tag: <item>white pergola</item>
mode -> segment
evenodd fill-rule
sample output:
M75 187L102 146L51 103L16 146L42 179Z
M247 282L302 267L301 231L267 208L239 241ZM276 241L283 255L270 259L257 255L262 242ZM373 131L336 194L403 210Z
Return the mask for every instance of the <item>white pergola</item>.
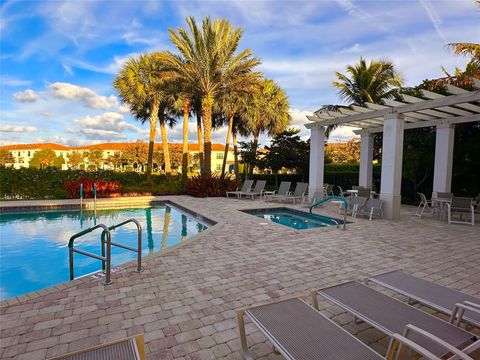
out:
M355 133L361 135L361 151L359 181L359 186L372 187L373 134L383 132L381 184L380 197L384 202L384 218L395 220L400 217L402 164L404 130L409 129L436 126L436 136L433 191L451 192L451 184L455 124L480 121L480 80L472 79L474 90L470 91L451 85L446 85L447 96L433 92L421 90L422 98L402 94L402 101L384 100L385 106L367 102L366 106L352 106L348 109L327 112L318 111L312 116L306 116L310 122L306 126L311 132L309 190L310 194L322 190L324 181L324 162L325 126L338 125L360 128Z

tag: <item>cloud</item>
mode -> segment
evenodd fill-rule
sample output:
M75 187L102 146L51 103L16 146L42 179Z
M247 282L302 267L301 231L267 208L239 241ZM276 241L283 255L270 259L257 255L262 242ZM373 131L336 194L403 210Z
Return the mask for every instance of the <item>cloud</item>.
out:
M26 90L17 92L13 94L13 97L15 101L24 102L35 102L38 98L38 94L34 91L30 89L28 89Z
M55 115L55 113L49 112L41 111L37 113L43 117L49 118L53 118Z
M117 140L126 140L127 138L125 134L119 132L108 130L93 129L89 128L77 130L66 129L68 130L66 131L74 134L81 134L86 138L92 140L100 140L104 141Z
M29 80L24 80L9 76L5 75L1 75L0 78L0 83L6 86L12 87L25 86L29 85L33 82Z
M38 132L38 130L36 127L32 126L11 125L9 125L11 124L1 124L0 127L0 132L15 133L29 133Z
M441 19L438 14L432 6L429 0L419 0L420 3L427 13L430 20L436 31L438 35L444 43L448 43L448 41L446 37L440 27L441 23L442 23Z
M79 99L85 106L96 109L101 109L106 110L110 108L114 107L118 105L118 100L114 95L108 96L108 97L96 94L93 90L75 85L70 83L57 82L49 85L49 89L52 95L58 98L72 100Z
M125 121L123 115L115 112L108 112L95 116L87 116L83 118L73 121L76 125L82 128L90 130L96 130L109 131L117 133L120 133L127 130L139 133L143 132L142 130L131 124Z

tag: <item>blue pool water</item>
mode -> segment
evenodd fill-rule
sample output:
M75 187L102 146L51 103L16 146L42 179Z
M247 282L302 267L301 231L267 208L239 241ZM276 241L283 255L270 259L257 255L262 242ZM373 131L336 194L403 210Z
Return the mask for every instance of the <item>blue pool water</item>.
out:
M131 218L137 219L142 227L143 255L162 250L187 240L192 236L206 229L206 225L168 205L157 205L152 207L115 210L98 210L95 217L93 211L55 211L36 213L20 213L0 214L0 300L37 290L69 280L68 240L73 234L97 224L103 224L110 226ZM134 223L130 223L111 232L113 241L137 248L137 229ZM101 230L99 229L75 240L75 248L101 255L100 239ZM101 261L78 254L74 254L75 278L101 269ZM136 258L136 253L120 248L112 246L112 266L121 264Z
M260 218L286 226L299 230L322 227L333 226L337 226L337 224L343 224L343 220L333 218L329 217L305 212L287 208L269 208L265 209L242 210L244 212Z

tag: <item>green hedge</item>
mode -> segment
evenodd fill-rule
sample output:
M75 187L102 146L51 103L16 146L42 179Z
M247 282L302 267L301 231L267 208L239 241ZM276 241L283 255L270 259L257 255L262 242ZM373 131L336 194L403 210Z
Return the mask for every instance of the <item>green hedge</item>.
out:
M133 172L100 171L92 172L87 172L80 170L69 170L63 171L52 168L43 169L27 168L15 169L8 167L0 167L0 198L5 199L60 199L67 198L68 194L63 188L63 183L68 180L74 180L82 176L94 179L117 180L121 183L123 190L123 194L135 193L136 194L150 194L154 195L173 194L183 193L183 185L179 176L172 176L167 179L165 175L152 175L152 185L145 184L145 174Z

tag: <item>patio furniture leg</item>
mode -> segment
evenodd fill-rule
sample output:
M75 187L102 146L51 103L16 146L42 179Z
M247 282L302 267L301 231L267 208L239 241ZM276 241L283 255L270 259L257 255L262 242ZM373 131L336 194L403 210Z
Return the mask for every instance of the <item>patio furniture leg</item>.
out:
M245 360L253 360L253 359L252 355L248 349L248 347L245 329L244 316L244 311L240 309L237 313L237 318L239 329L241 343L242 351L243 356Z

